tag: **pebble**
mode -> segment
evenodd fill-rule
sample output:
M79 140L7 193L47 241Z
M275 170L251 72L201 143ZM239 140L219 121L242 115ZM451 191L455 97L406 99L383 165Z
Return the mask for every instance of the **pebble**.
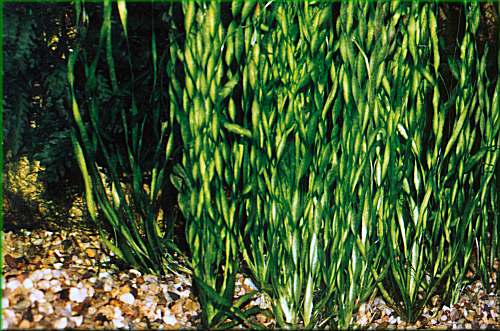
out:
M15 306L13 308L17 310L24 310L28 309L31 305L31 302L28 300L22 300L15 304Z
M253 290L257 291L258 289L251 279L249 278L245 278L244 283L247 286Z
M50 281L44 279L44 280L39 281L38 283L38 287L42 289L46 290L50 288L51 288L51 286Z
M71 321L72 320L74 324L75 322L76 327L78 327L82 324L83 320L83 316L81 315L77 315L79 316L75 316L71 317Z
M7 284L7 288L11 290L14 290L21 286L21 282L17 279L12 279L14 280L9 280L9 282Z
M117 307L114 307L113 310L113 315L114 313L113 317L116 319L118 319L123 318L121 309Z
M19 323L19 328L22 329L27 329L31 327L29 326L31 326L29 321L25 320L22 320L20 324Z
M450 314L450 319L453 321L455 321L459 319L460 318L460 314L459 310L454 308L454 310L453 308Z
M51 280L53 275L52 274L52 270L50 269L44 269L43 272L43 279L47 280Z
M174 325L178 323L178 322L175 316L169 314L165 314L163 317L163 322L169 325ZM166 311L168 311L167 309Z
M54 326L54 328L59 329L63 329L67 327L68 321L66 317L63 317L55 321Z
M127 304L132 305L133 305L135 301L135 297L130 293L124 293L119 297L120 301L121 301Z
M91 248L87 248L85 251L87 255L89 258L93 258L97 255L96 250Z
M109 272L99 272L98 277L99 278L109 278L111 276Z
M39 303L38 305L38 309L40 313L47 315L53 314L54 310L51 304L47 303Z
M134 269L130 269L129 272L129 274L131 274L135 276L136 277L138 277L142 275L140 271Z
M149 291L149 286L145 284L141 284L143 285L140 285L140 290L144 292L145 293Z
M368 324L368 320L366 316L367 315L362 315L362 317L361 318L357 320L357 324L358 323L362 326L366 326Z
M33 289L31 292L30 296L30 300L33 302L43 302L45 301L44 294L43 292L37 289Z
M185 291L177 292L177 294L182 298L188 298L191 292L190 290L183 290Z
M76 288L74 287L70 289L69 295L69 299L72 301L79 303L83 302L87 297L87 289L85 288Z
M112 291L112 285L109 281L105 281L103 289L105 292L109 292Z
M31 279L36 282L37 281L41 280L43 277L43 271L38 269L34 271L31 276Z
M23 282L23 287L27 289L29 289L33 288L33 282L30 278L26 278Z
M174 304L171 308L172 313L177 314L181 314L183 311L182 303L179 300L178 302Z
M123 323L124 319L121 311L118 307L114 307L114 317L112 321L115 328L121 328L125 327L125 324Z
M393 311L393 310L389 308L385 308L383 311L385 315L389 316L392 315Z

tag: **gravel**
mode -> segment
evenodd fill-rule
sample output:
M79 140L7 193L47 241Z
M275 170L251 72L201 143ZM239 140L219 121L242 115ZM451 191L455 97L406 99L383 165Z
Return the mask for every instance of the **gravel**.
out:
M36 328L59 329L70 328L93 329L101 328L112 329L122 328L145 329L191 329L200 327L200 305L191 290L191 278L187 275L170 275L160 278L154 275L143 274L137 270L118 268L113 256L100 247L98 235L90 231L74 230L53 232L43 230L7 232L4 237L4 265L2 306L3 328ZM496 284L492 281L492 288L485 290L480 281L475 281L466 287L458 303L451 307L441 306L439 297L432 297L430 306L425 308L422 317L413 324L408 324L378 297L361 304L353 323L357 326L370 329L397 328L500 329L499 312L499 299L495 294ZM236 281L235 299L257 288L251 279L240 274ZM260 294L251 300L248 306L257 305L264 309L270 309L269 297ZM271 328L276 324L269 313L258 313L253 320Z

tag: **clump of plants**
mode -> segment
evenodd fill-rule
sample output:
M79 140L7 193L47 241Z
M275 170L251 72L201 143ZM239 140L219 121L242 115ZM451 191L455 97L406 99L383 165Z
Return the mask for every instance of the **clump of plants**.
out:
M378 293L406 320L415 321L433 294L440 294L445 302L455 303L466 282L465 275L474 252L483 282L500 254L498 211L499 77L489 77L487 67L488 47L480 53L476 41L480 7L475 3L464 4L465 30L458 40L456 57L443 57L438 26L438 4L397 2L297 3L238 1L227 3L201 2L170 3L164 9L168 18L153 29L147 47L151 55L150 69L146 76L136 77L125 1L105 1L97 51L92 52L81 42L68 59L68 79L72 93L73 115L72 143L85 181L87 207L111 250L134 266L156 273L179 272L178 254L182 254L171 238L173 222L160 229L157 217L162 196L175 194L183 216L188 252L184 251L202 308L202 321L205 327L231 327L241 322L256 328L248 317L256 312L240 308L253 293L233 302L235 276L243 263L261 290L270 297L273 314L279 327L350 327L359 304ZM113 95L107 105L97 104L91 97L96 91L100 77L106 77ZM112 141L100 122L105 120L105 109L113 111L109 119L121 121L121 129ZM147 106L139 101L136 79L153 81ZM115 59L125 49L129 73L116 72ZM85 37L87 22L84 6L77 4L80 34ZM444 85L443 73L450 71L451 90ZM76 94L76 81L85 83L84 95ZM167 39L158 40L156 29L168 30ZM74 65L82 66L85 75L78 76ZM183 20L173 19L173 13L183 13ZM165 191L170 180L176 190Z

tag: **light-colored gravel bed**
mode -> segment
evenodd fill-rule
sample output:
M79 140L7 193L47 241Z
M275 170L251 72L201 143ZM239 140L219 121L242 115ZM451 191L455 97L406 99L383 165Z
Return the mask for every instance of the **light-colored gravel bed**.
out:
M191 290L191 278L187 275L170 275L160 278L153 275L145 275L134 269L118 268L114 259L100 247L98 234L82 230L50 232L43 230L23 231L19 233L5 232L3 249L4 259L3 292L2 302L3 328L26 329L34 328L47 329L79 328L84 329L116 329L120 328L145 329L164 329L195 328L200 326L200 305ZM407 324L379 297L362 304L354 319L356 326L369 329L410 328L489 329L500 328L499 311L500 300L497 296L493 276L491 289L485 290L479 281L474 282L465 289L458 303L452 307L442 306L438 297L432 297L431 306L425 309L422 317L414 324ZM250 278L239 275L236 282L235 297L241 296L255 288ZM253 320L272 328L275 324L269 314L260 313ZM267 307L263 295L254 299L251 304Z

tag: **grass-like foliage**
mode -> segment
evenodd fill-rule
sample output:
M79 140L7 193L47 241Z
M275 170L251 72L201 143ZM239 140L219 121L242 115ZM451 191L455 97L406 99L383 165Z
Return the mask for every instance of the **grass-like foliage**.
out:
M116 71L112 31L121 26L121 37L128 46L127 5L119 0L116 7L105 0L98 50L90 53L83 45L68 60L74 119L73 144L85 180L87 205L111 250L130 263L155 272L178 269L172 256L175 247L160 230L156 219L161 190L169 178L178 192L178 203L184 217L189 264L203 312L202 321L206 327L230 327L240 322L256 328L247 317L256 311L241 311L247 297L233 303L235 276L243 262L262 291L271 298L272 311L279 327L350 327L359 304L378 293L406 319L414 322L432 295L440 294L445 302L455 302L466 281L465 274L474 257L484 283L500 250L498 212L500 118L498 99L500 84L497 76L490 77L487 67L488 46L481 51L476 41L479 27L480 6L476 3L463 4L465 30L456 41L457 56L443 56L438 27L438 3L376 2L194 2L168 4L167 16L182 13L184 19L166 19L163 27L168 33L167 42L153 37L143 43L152 55L150 74L155 83L150 93L165 101L148 108L137 102L131 47L126 48L131 70L128 76ZM75 94L75 80L83 79L90 97L96 88L101 67L106 69L115 102L106 109ZM105 110L121 120L125 149L116 148L105 135L102 123ZM174 136L183 140L174 142L181 152L177 163L171 167ZM102 182L99 166L104 166L112 194L106 194L106 182ZM81 34L86 34L84 9L78 5ZM84 78L75 75L74 63L84 65ZM134 83L127 85L116 76L129 77ZM160 41L165 52L157 54ZM158 134L146 134L146 126ZM130 193L122 189L129 183Z

